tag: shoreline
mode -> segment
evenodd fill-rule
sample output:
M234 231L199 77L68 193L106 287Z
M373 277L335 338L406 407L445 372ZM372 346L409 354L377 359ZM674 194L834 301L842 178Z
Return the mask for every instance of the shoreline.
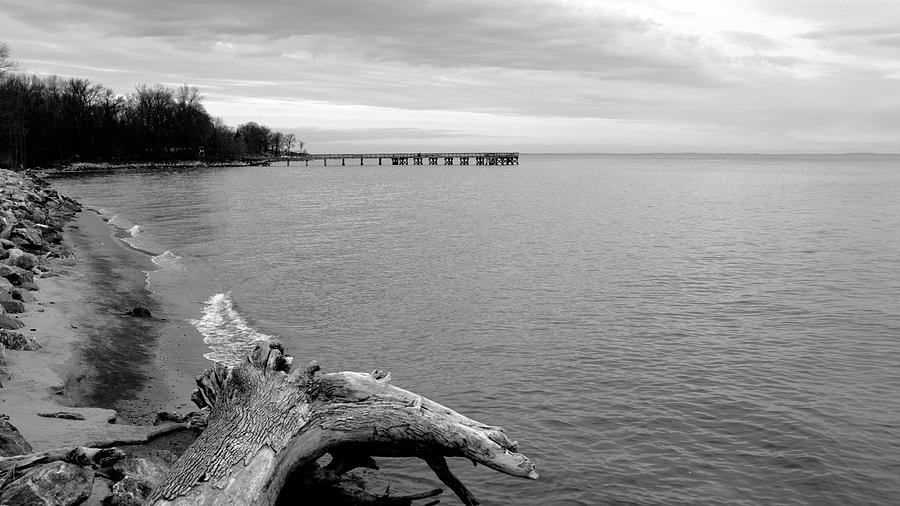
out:
M194 376L210 365L200 355L194 360L181 360L186 348L203 340L189 323L171 315L171 307L147 287L147 275L159 268L152 260L152 255L126 244L119 236L120 231L94 210L85 209L72 223L74 229L67 235L75 251L83 278L84 295L90 298L90 305L78 306L80 345L75 347L67 365L72 380L68 386L68 401L74 405L97 406L116 410L121 418L134 423L152 423L157 412L191 410L190 398ZM151 318L137 318L124 314L138 306L148 308ZM118 387L114 391L108 388L112 383Z
M6 349L2 366L4 382L0 392L0 410L36 452L67 446L89 446L92 442L108 440L137 441L146 438L148 427L160 411L185 411L189 404L190 390L185 391L183 373L172 379L170 367L160 367L155 348L162 332L173 330L162 318L143 319L124 315L124 311L138 305L162 312L145 286L146 272L140 268L152 269L152 264L146 255L127 246L114 236L115 230L92 210L81 209L62 224L60 251L40 257L40 269L30 292L35 300L24 304L24 312L9 316L25 325L16 332L37 340L41 348L31 351ZM26 187L31 176L4 172L8 185ZM74 413L84 420L64 419L37 415L58 412ZM170 342L181 336L164 336Z
M67 164L57 168L43 168L38 171L43 174L58 174L65 175L99 173L123 170L170 170L238 167L264 166L270 164L271 160L253 161L234 160L222 161L181 160L181 161L107 162L78 162Z

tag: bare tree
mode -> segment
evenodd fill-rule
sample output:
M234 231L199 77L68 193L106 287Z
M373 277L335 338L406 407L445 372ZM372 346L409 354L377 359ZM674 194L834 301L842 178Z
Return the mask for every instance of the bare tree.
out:
M0 42L0 75L2 75L8 71L13 69L18 65L10 57L11 52L7 43Z
M288 134L284 135L284 139L285 149L288 155L292 153L293 147L296 143L296 136L292 132Z

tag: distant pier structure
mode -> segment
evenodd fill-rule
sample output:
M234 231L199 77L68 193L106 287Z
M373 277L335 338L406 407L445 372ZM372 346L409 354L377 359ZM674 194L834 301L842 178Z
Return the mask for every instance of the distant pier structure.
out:
M393 165L519 165L519 152L467 152L463 153L342 153L320 154L307 154L289 158L288 160L304 161L308 167L310 161L322 160L327 167L329 160L340 160L342 165L346 165L348 160L354 162L359 159L359 165L365 165L365 160L377 160L379 165L383 165L388 161Z

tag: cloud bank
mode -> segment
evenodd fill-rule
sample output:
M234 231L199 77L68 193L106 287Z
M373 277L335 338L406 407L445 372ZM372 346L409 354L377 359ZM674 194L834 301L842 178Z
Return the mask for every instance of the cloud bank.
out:
M499 149L605 151L898 151L900 100L895 92L899 80L900 8L893 2L862 0L865 5L803 0L726 3L685 0L673 8L656 1L492 0L361 0L242 2L209 0L140 2L109 0L24 1L0 0L0 32L26 71L85 76L125 93L140 82L200 85L209 111L231 122L258 120L308 136L313 150L318 142L336 148L375 142L462 148L490 145Z

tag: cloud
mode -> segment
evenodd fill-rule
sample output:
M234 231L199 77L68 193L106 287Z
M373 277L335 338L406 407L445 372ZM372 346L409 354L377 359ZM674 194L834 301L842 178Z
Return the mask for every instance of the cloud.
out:
M727 30L721 32L722 36L734 43L746 46L753 50L773 50L782 48L783 44L771 37L759 33L743 31Z
M755 0L730 9L718 3L689 0L670 6L651 0L593 2L584 0L393 0L273 1L264 3L204 0L178 1L66 0L40 4L31 0L0 0L0 27L25 71L86 76L126 94L138 83L187 83L201 87L210 112L234 123L256 119L277 128L290 128L323 142L366 142L367 138L392 142L477 143L477 138L529 145L542 138L572 146L630 144L688 146L700 152L709 144L758 147L807 145L821 150L821 141L841 131L865 132L880 145L888 145L879 131L900 135L900 111L894 98L900 64L896 58L900 35L890 16L900 10L889 2L865 0L864 9L828 0Z
M352 128L348 129L305 127L297 127L289 129L300 138L309 143L320 142L371 141L381 141L387 139L442 139L466 137L470 134L443 129L405 128Z
M894 25L879 25L845 26L821 29L803 34L805 38L828 43L837 46L847 47L868 45L883 46L894 49L900 47L900 24Z
M668 33L652 21L596 9L581 9L539 0L510 0L445 2L436 0L335 0L304 2L289 1L257 3L215 0L132 2L105 0L69 0L54 6L54 16L47 16L47 6L25 1L14 2L9 14L30 25L66 30L75 28L97 30L109 37L143 37L169 42L177 51L204 50L216 45L243 48L241 54L263 56L298 53L314 58L338 56L351 62L402 62L413 66L437 68L503 68L525 70L590 72L611 79L670 81L704 85L716 80L703 66L687 56L695 52L698 41Z

